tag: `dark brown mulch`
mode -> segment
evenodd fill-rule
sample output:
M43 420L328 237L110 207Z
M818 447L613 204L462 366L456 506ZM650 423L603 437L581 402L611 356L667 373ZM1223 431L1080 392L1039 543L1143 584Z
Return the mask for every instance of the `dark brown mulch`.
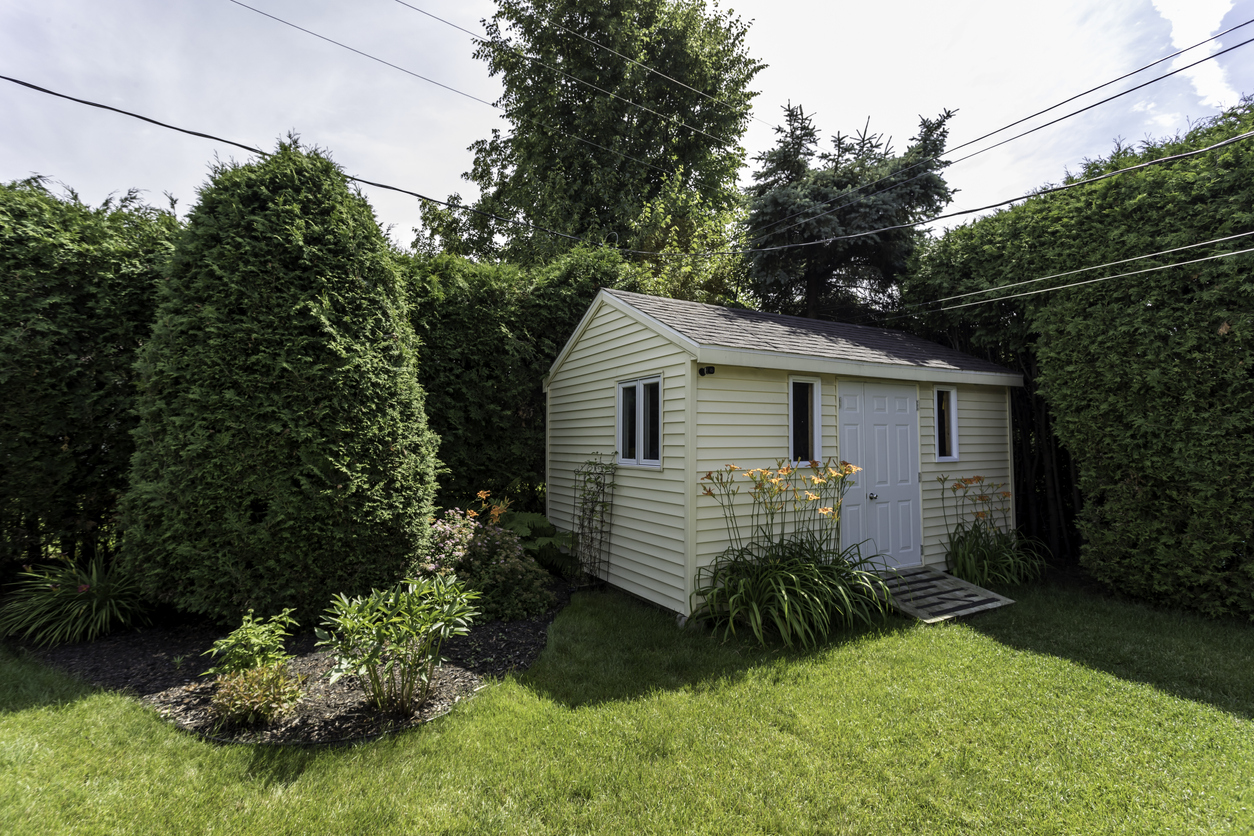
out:
M100 687L132 695L181 728L223 742L299 745L319 745L357 741L419 725L450 710L453 705L477 692L488 680L530 667L546 645L549 624L569 601L573 587L564 583L553 584L557 603L547 612L531 619L511 622L494 621L472 626L469 635L448 640L441 652L447 661L437 669L428 699L408 718L382 714L369 705L363 692L349 676L332 685L326 679L333 662L325 651L316 648L312 632L299 634L288 640L289 670L303 678L302 696L296 709L270 723L248 727L219 728L209 709L215 687L212 678L200 675L213 661L202 654L228 631L206 624L154 627L106 636L98 640L33 651L44 663Z

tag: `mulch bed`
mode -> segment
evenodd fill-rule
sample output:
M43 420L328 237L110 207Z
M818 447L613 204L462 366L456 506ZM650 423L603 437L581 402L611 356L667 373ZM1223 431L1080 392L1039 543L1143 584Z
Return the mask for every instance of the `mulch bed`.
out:
M291 745L327 745L359 741L416 726L445 713L493 679L530 667L546 645L549 625L569 600L574 587L561 582L553 584L557 604L541 616L514 622L488 622L472 626L469 635L448 640L441 651L447 661L436 670L428 699L408 718L383 714L368 705L363 690L348 676L331 685L326 678L333 662L326 652L316 648L313 632L297 634L288 641L289 669L303 679L301 701L294 710L265 725L220 728L209 707L215 687L213 679L199 674L214 663L203 653L228 632L215 625L201 623L158 626L107 636L93 641L31 651L42 662L95 685L134 696L180 728L220 742Z

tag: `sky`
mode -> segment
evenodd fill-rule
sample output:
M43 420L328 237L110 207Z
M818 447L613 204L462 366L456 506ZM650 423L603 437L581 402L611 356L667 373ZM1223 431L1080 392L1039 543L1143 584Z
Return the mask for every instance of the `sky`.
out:
M326 151L350 174L442 199L456 191L471 200L475 189L459 176L471 167L470 143L508 125L489 103L500 95L500 83L474 58L471 37L393 0L246 0L242 2L408 70L403 72L275 21L230 0L0 0L0 74L267 151L291 131ZM747 52L768 65L755 80L754 118L743 140L750 158L770 148L786 102L803 104L824 137L869 126L902 151L917 130L919 118L952 109L950 148L1035 113L1254 17L1254 0L885 0L873 3L839 0L736 0L719 4L750 23ZM0 80L0 182L38 174L75 191L92 206L134 187L156 206L174 196L181 217L194 205L215 158L244 160L246 151L54 97ZM1182 132L1254 90L1253 43L948 168L945 177L959 191L948 211L973 209L1030 192L1111 151L1116 140L1134 143ZM1074 111L1254 36L1254 24L952 155L952 159ZM420 220L418 200L367 187L364 191L394 242L407 247ZM496 8L491 0L406 0L410 4L473 31Z

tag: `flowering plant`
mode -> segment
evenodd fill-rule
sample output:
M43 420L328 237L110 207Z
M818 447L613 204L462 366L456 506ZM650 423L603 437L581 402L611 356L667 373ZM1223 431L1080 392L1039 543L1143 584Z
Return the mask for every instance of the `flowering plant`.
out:
M1034 580L1044 572L1044 561L1035 542L1021 536L1010 527L1011 494L1004 483L994 483L979 475L960 478L950 484L948 474L936 477L942 488L942 504L947 530L946 557L950 573L972 583L983 586L1000 583L1016 584ZM954 522L950 524L948 502L951 495L957 505Z
M702 494L714 498L722 510L731 545L709 565L697 570L694 615L725 626L725 635L735 633L737 623L746 624L760 643L766 644L768 632L778 636L785 644L812 647L826 640L833 627L873 622L886 614L892 597L883 579L875 573L871 556L862 556L859 543L840 548L839 521L843 500L859 467L846 462L824 461L796 465L779 461L774 468L742 469L733 464L706 474ZM736 499L742 487L747 487L752 507L747 525L740 523Z
M708 483L701 493L715 499L722 511L732 547L741 550L746 544L745 528L737 518L736 499L742 486L747 486L752 505L748 522L748 540L776 541L789 534L814 540L816 546L825 551L839 550L839 521L843 499L852 484L851 478L863 469L844 461L814 461L795 465L779 460L774 469L760 468L744 470L732 463L719 470L709 472L700 480Z

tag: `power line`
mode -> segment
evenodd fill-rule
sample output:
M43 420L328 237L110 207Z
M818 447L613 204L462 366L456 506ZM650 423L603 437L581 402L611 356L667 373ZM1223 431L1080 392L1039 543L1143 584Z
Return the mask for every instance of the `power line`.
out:
M675 117L670 117L555 67L539 58L528 54L521 50L478 34L401 0L393 0L399 4L414 11L419 12L438 21L468 34L483 44L502 50L506 50L575 82L584 85L597 92L606 95L658 117L667 122L701 134L723 145L733 145L734 141L717 137L700 128L690 125Z
M715 251L700 253L668 253L611 247L621 254L666 257L706 257L724 255L740 255L818 245L886 232L998 207L1032 197L1086 185L1121 174L1202 154L1254 136L1254 130L1213 144L1204 148L1165 157L1110 172L1091 178L1017 197L976 209L946 214L912 224L904 224L816 241L767 248ZM210 134L174 126L133 112L64 94L1 74L1 79L47 94L89 106L111 111L175 131L225 143L264 156L270 156L265 151ZM606 246L583 238L466 206L454 204L399 187L367 180L346 174L348 180L409 195L456 211L461 210L547 234L582 243Z
M379 63L462 96L506 113L505 109L494 103L465 92L343 43L246 4L238 0L228 0L230 2L280 23ZM523 116L518 116L522 120L623 158L627 159L669 176L673 173L645 161L619 151L607 147L577 135L565 132L558 128Z
M1115 275L1096 278L1054 287L1044 288L1011 295L947 306L936 309L940 311L953 310L991 302L997 302L1102 282L1118 278L1122 278L1210 261L1254 252L1254 248L1222 253L1182 262L1157 266ZM1123 262L1111 262L1115 264Z
M1246 237L1254 234L1254 230L1147 254L1064 272L1037 278L949 296L926 303L919 303L918 308L927 305L935 305L980 294L990 293L1078 274L1104 268L1160 256Z
M1075 95L1056 104L950 149L948 153L964 148L1000 133L1087 95L1201 46L1224 35L1253 23L1252 19L1231 28L1081 93ZM1109 102L1250 43L1254 40L1250 39L1139 85L987 147L947 163L946 166L951 166ZM871 187L900 174L904 174L916 168L940 161L942 156L938 155L915 164L899 172L885 176L856 188L848 197L856 196L858 192ZM851 200L823 212L777 230L777 233L830 214L852 205L857 200ZM761 233L789 220L807 213L810 209L804 209L752 231L750 234ZM890 189L931 173L929 171L889 187ZM749 241L759 241L764 236L759 234ZM868 196L881 193L886 189Z
M894 225L883 228L811 241L763 248L754 248L733 252L709 254L749 254L759 252L771 252L825 244L918 226L946 219L985 211L1007 205L1018 201L1094 183L1121 174L1205 153L1254 136L1254 131L1249 131L1203 148L1164 157L1121 169L1083 180L1044 189L977 208L938 215L920 221Z

